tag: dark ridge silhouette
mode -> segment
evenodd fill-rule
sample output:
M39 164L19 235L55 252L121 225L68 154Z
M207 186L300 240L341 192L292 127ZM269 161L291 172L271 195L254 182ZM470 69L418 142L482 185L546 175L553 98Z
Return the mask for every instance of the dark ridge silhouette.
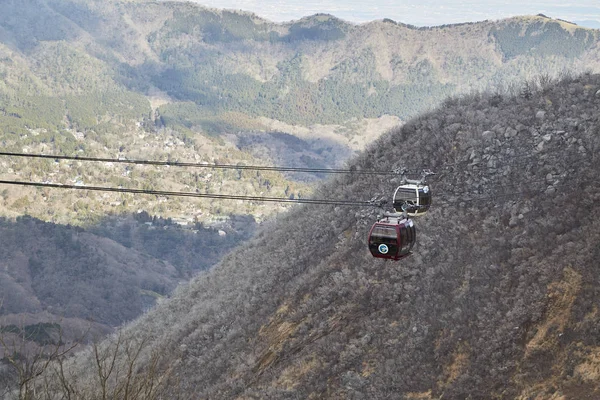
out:
M430 183L435 196L429 214L416 220L418 243L413 255L398 263L371 258L365 238L378 210L300 206L267 226L248 244L229 255L219 266L200 276L155 309L122 330L123 339L147 341L139 368L159 352L166 391L181 398L260 399L393 399L584 398L600 397L599 361L600 337L599 289L600 187L598 179L600 142L600 75L587 75L533 88L529 97L480 94L447 100L441 108L412 120L381 138L352 163L364 169L392 169L402 166L431 168L438 173ZM390 197L397 182L388 179L345 176L328 181L318 190L337 198ZM83 356L77 359L80 394L94 393L93 362Z
M0 324L15 323L22 316L33 323L77 319L84 324L89 321L102 326L105 332L135 318L153 305L157 297L168 295L182 279L173 265L136 250L127 248L112 240L94 234L81 228L45 222L28 216L22 216L13 221L0 217L0 306Z

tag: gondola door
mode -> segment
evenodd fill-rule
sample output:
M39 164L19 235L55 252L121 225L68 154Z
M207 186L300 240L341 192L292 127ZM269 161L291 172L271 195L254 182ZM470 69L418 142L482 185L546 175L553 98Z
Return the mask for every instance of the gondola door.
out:
M401 247L398 226L397 224L392 224L381 222L376 222L371 229L369 235L368 243L371 254L376 258L395 259Z
M408 219L397 221L387 219L376 222L370 230L368 240L368 247L373 257L387 259L398 260L409 255L416 239L416 232L413 221Z

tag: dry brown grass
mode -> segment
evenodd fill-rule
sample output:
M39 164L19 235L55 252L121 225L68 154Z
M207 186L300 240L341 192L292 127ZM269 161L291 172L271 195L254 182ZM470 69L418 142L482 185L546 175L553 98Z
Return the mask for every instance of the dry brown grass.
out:
M301 381L302 377L314 370L318 369L320 367L321 363L316 356L311 356L297 362L284 369L279 378L275 381L274 385L283 388L287 390L291 390L298 386Z
M284 316L289 307L284 304L278 310L270 322L259 330L259 338L268 343L268 347L263 352L254 366L253 371L255 374L260 375L280 358L281 351L287 341L296 331L300 323L291 323L287 321L283 321Z
M444 376L446 377L445 381L442 386L446 386L454 382L460 375L464 373L467 369L469 365L470 353L470 349L467 343L461 342L455 350L453 354L452 361L449 365L444 366Z
M545 318L537 328L537 332L533 338L527 343L525 357L529 356L531 352L542 348L547 349L557 346L558 336L563 333L571 318L571 310L579 292L581 291L582 276L570 267L564 270L563 280L551 283L548 287L548 292L547 296L548 300L547 310L545 314ZM553 327L553 335L549 337L548 332Z
M582 380L587 382L594 383L600 381L600 347L596 347L594 348L588 348L589 354L585 357L585 361L575 367L575 376L579 377Z
M407 393L405 397L408 400L408 399L413 400L428 400L433 399L433 397L430 389L429 391L425 392L417 393L415 392Z
M525 346L524 363L538 354L551 354L553 358L550 375L532 382L521 382L523 389L518 399L549 400L565 400L579 397L575 393L594 392L594 387L600 379L600 348L586 346L580 342L575 342L568 345L561 344L560 339L567 329L577 322L572 320L572 308L582 287L582 276L569 266L564 271L562 279L551 283L548 287L547 297L548 301L545 316L538 326L535 335ZM569 361L575 359L584 360L576 365L572 377L564 373L567 369ZM599 310L595 306L593 310L584 319L595 319ZM519 367L519 374L523 372Z

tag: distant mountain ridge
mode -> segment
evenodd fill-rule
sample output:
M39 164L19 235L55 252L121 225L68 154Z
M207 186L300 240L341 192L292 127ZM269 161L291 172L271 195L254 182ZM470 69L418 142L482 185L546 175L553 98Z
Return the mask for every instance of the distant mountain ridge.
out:
M27 60L33 86L24 90L76 93L86 89L101 90L120 88L144 94L153 87L167 93L176 101L190 100L215 112L234 111L276 118L295 123L338 121L387 113L407 117L434 103L421 97L439 98L456 91L500 87L504 84L542 74L555 75L565 69L598 69L598 32L544 16L512 18L495 22L488 21L427 28L418 28L388 20L356 25L322 14L283 24L271 23L252 14L207 9L190 3L164 2L97 2L40 0L31 4L9 1L0 22L2 42ZM94 76L83 77L83 67L96 69ZM69 77L60 75L60 68L70 70ZM68 59L64 59L65 52L72 52ZM84 67L82 61L93 64Z

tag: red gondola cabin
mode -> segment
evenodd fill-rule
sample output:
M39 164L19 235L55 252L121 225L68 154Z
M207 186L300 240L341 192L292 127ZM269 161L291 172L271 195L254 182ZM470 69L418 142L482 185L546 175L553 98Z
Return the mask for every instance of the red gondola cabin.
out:
M369 250L374 257L387 259L398 260L409 255L416 241L416 231L415 226L412 220L401 216L387 216L374 224L369 233L368 242Z

